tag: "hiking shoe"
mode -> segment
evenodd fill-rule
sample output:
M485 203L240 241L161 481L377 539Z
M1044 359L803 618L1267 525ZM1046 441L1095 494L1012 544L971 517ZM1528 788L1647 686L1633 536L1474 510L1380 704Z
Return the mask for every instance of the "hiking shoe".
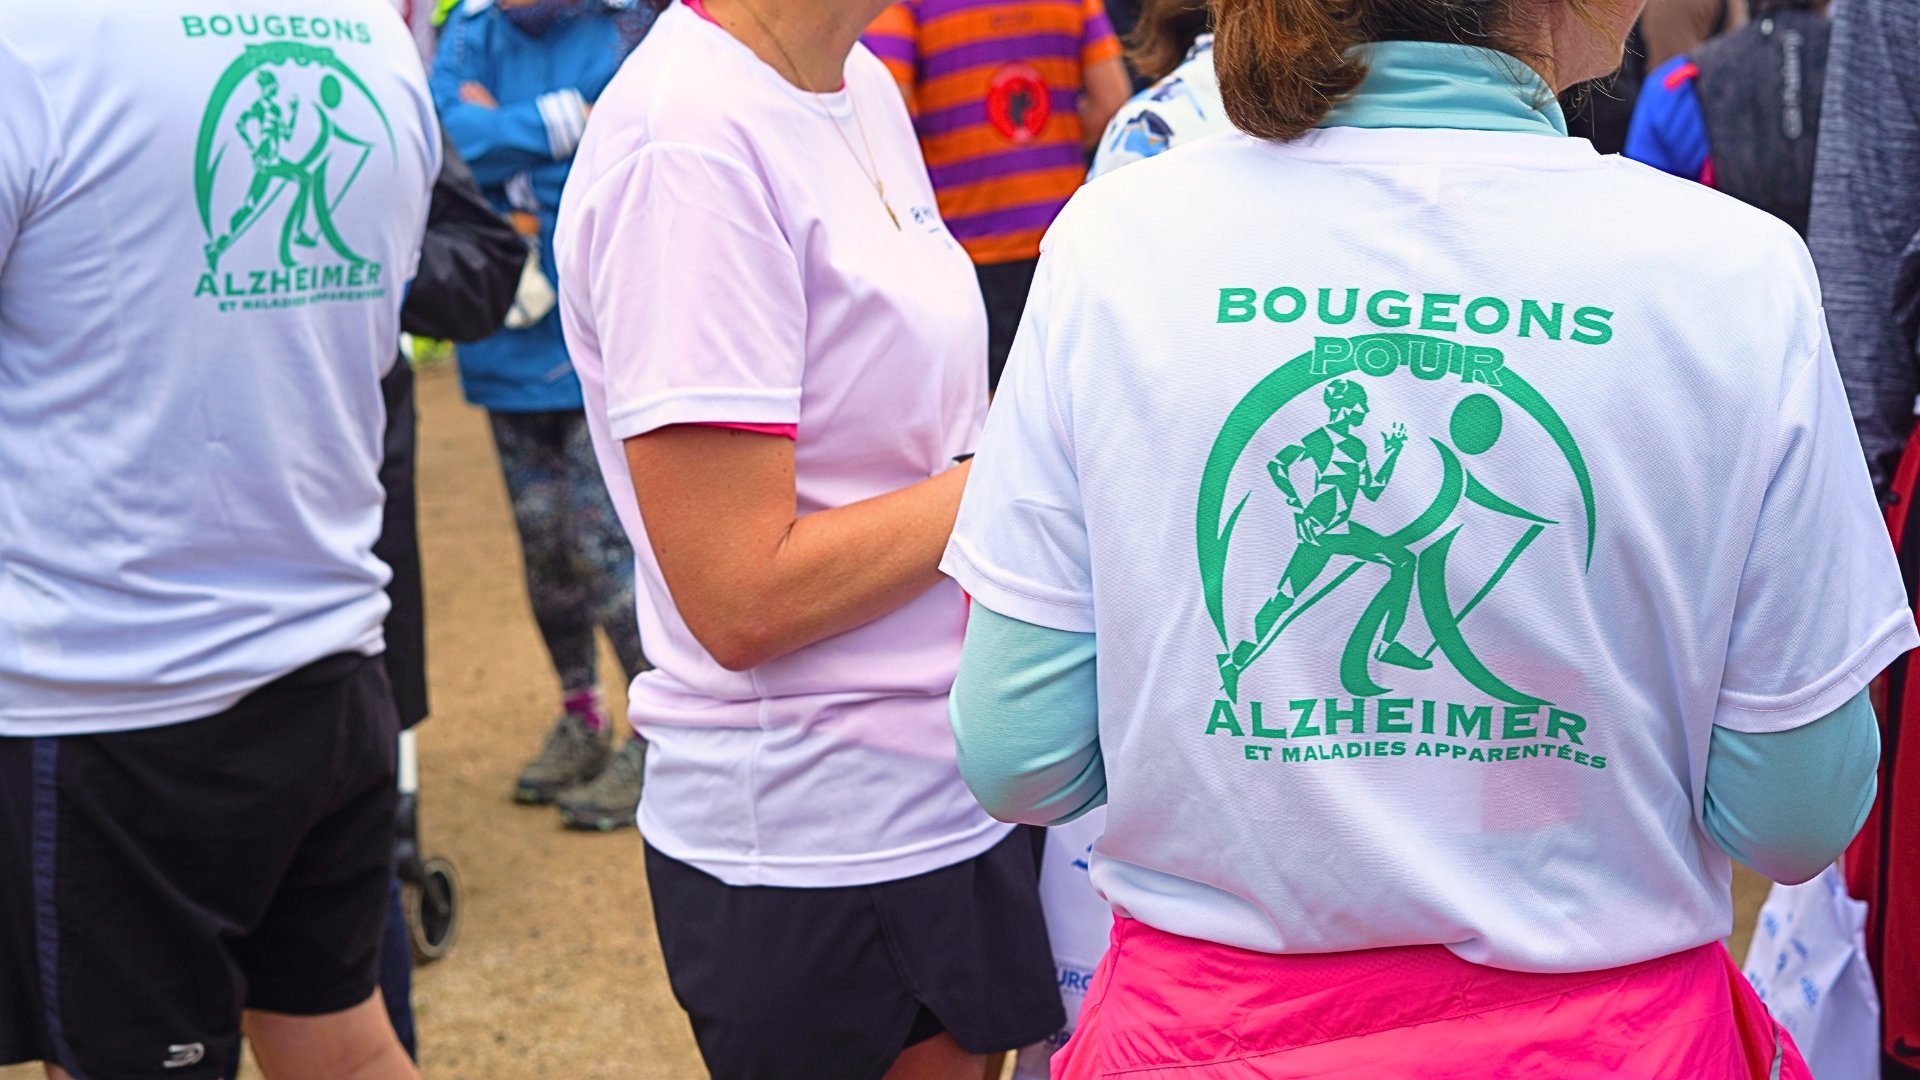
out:
M600 732L589 731L584 715L569 711L562 715L548 736L538 756L525 767L516 782L513 797L516 802L524 804L549 804L568 789L593 779L606 769L612 754L612 732L610 724L602 723Z
M643 785L646 742L635 736L629 739L604 770L591 781L561 795L557 802L559 814L568 828L606 832L634 825Z

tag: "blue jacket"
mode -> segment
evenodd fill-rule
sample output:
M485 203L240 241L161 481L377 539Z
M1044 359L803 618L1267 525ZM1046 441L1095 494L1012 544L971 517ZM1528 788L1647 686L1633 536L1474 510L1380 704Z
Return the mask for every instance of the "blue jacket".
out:
M558 205L585 122L585 106L595 101L651 22L651 10L630 0L583 0L536 38L509 22L490 0L467 0L447 19L428 82L445 130L497 211L522 210L539 218L542 263L550 281L558 283L552 236ZM581 390L568 358L557 308L535 325L520 331L502 329L487 340L460 347L460 373L468 401L493 411L516 412L581 409ZM468 81L483 85L498 103L498 109L462 102L459 91Z
M1636 103L1623 155L1684 179L1705 182L1711 154L1704 117L1694 84L1699 70L1686 55L1676 56L1649 75Z

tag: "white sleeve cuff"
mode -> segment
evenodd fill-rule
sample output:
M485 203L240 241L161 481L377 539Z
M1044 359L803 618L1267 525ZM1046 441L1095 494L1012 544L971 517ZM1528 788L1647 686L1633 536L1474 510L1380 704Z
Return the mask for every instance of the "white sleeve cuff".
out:
M1096 628L1092 597L1030 580L997 568L989 568L965 538L956 534L949 542L939 569L955 581L978 602L1000 615L1045 628L1076 633L1094 633Z
M634 402L609 406L609 431L615 439L623 440L676 424L731 423L764 424L798 424L801 392L798 388L683 388L651 396Z
M1789 730L1824 717L1847 703L1897 659L1920 644L1912 613L1904 609L1887 618L1856 652L1826 677L1789 695L1759 695L1722 688L1713 721L1715 726L1748 733L1765 733Z
M587 118L587 107L583 97L577 89L567 88L549 92L537 98L536 103L546 129L552 155L555 160L565 160L571 157L584 134Z

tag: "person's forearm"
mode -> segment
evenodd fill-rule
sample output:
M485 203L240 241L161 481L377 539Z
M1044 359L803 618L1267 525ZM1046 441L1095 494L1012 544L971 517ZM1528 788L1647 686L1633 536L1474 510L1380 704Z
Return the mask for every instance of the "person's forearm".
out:
M968 467L962 466L900 490L840 507L795 517L792 445L776 437L685 425L627 440L627 456L648 537L676 606L689 629L721 666L740 671L873 621L910 602L940 580L937 564L954 522Z
M1082 147L1083 153L1092 153L1098 150L1105 131L1104 125L1095 126L1095 109L1091 100L1083 95L1078 106L1083 130Z
M1098 733L1097 670L1095 636L1033 625L998 614L975 602L949 707L962 777L985 809L1000 820L1042 825L1061 825L1105 803L1108 791Z
M757 664L873 621L907 604L943 579L937 566L953 526L967 471L963 466L896 492L796 519L787 535L754 571L747 573L733 623L745 630L746 659Z
M1083 129L1083 147L1088 153L1098 148L1107 125L1132 95L1131 79L1122 60L1116 57L1089 66L1084 72L1085 88L1079 103Z
M1791 884L1809 880L1837 858L1860 829L1877 793L1878 727L1867 692L1863 692L1837 711L1802 727L1780 732L1746 733L1715 727L1711 736L1702 819L1707 833L1726 853L1773 880Z
M516 174L548 163L570 159L584 131L588 108L579 92L565 87L530 100L491 106L456 101L440 103L442 125L482 187L499 187Z

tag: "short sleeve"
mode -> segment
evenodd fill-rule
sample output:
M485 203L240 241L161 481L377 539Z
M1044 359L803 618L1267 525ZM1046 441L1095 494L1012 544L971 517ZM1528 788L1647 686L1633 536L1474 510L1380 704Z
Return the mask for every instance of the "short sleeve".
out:
M978 601L1001 615L1051 629L1084 633L1095 630L1088 540L1077 475L1068 441L1063 402L1056 391L1048 350L1049 256L1043 254L1008 365L993 402L942 568Z
M1082 12L1083 22L1081 60L1083 69L1122 56L1122 50L1103 0L1082 0Z
M1740 585L1715 724L1737 731L1764 732L1790 730L1841 708L1899 655L1920 644L1896 560L1866 469L1824 324L1820 324L1818 354L1792 382L1781 407L1774 469L1762 504Z
M761 179L741 163L698 147L656 143L598 181L586 201L581 228L593 326L603 364L611 435L625 440L669 425L691 423L790 425L798 423L805 349L806 306L796 254L787 243Z
M862 38L863 43L882 61L902 89L909 102L913 101L918 75L918 35L917 18L913 7L906 3L896 3L884 10L869 27Z
M42 196L58 155L58 138L49 101L35 73L5 39L0 37L0 100L8 103L5 122L0 124L0 268L4 266L24 223Z

